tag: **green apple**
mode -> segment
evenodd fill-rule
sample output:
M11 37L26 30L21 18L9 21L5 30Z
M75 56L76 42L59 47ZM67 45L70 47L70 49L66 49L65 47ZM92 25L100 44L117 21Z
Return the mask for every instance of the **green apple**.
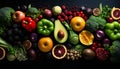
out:
M52 9L53 14L56 15L60 14L62 12L62 8L59 6L54 6Z

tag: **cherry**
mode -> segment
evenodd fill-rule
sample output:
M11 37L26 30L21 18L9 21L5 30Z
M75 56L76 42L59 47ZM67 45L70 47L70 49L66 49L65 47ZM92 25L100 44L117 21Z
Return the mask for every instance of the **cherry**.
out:
M102 46L101 43L97 43L97 46L100 47Z
M58 19L62 18L59 14L58 16Z
M67 6L63 5L61 6L62 10L65 10L67 8L65 7Z
M85 21L89 18L86 16L82 17L86 20Z
M97 43L95 41L92 45L92 47L97 47Z
M106 20L111 23L115 20L111 17L110 17Z
M68 10L66 8L63 12L66 14L68 13Z
M71 20L73 16L71 15L67 18L70 20Z
M43 18L43 15L39 15L38 18L41 19Z
M92 50L95 51L96 49L96 47L92 47Z
M73 18L74 17L77 15L75 11L73 14Z
M120 24L120 19L118 21Z
M33 20L37 23L39 20L38 16L37 18L36 18Z
M66 16L63 18L67 21L68 20L68 16Z
M66 16L64 12L62 12L61 15L63 17L65 17Z
M73 12L69 11L68 10L67 15L72 15L72 13Z

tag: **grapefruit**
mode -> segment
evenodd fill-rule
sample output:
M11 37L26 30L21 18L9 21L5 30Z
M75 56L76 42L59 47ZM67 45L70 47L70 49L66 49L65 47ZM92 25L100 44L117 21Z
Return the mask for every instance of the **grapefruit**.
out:
M54 46L52 50L52 54L54 58L58 59L62 59L66 56L67 52L67 48L63 45L62 44L58 44Z
M116 20L120 19L120 9L118 8L113 7L111 11L111 17L115 20Z

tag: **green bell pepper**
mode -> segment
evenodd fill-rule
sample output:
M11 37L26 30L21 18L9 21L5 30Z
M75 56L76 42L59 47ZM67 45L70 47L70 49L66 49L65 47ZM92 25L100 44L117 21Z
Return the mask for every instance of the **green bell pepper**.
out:
M54 26L53 22L49 21L51 20L45 19L40 19L42 20L38 21L37 25L37 29L38 33L46 36L52 34L50 33L54 30Z
M120 23L119 23L116 21L115 21L111 23L106 23L105 28L105 32L108 37L112 40L115 40L120 39Z

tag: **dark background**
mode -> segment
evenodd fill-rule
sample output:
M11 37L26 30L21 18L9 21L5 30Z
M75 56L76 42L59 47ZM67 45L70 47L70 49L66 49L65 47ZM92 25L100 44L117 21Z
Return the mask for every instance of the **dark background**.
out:
M102 3L104 5L109 5L111 7L120 7L120 1L118 0L14 0L16 1L12 0L0 0L0 8L5 6L9 6L15 8L16 6L23 5L27 5L31 4L33 6L38 8L41 7L46 7L51 8L55 5L60 5L60 6L64 4L68 7L76 6L80 6L84 5L84 6L92 8L99 7L99 4ZM43 60L45 61L41 60L43 61L31 62L32 61L28 62L30 61L22 62L14 62L0 61L0 64L2 64L13 65L10 67L14 66L12 67L16 67L17 64L19 66L17 66L18 68L23 66L20 65L26 66L27 63L28 66L37 65L41 67L43 67L41 66L47 67L49 66L45 66L43 65L48 65L55 66L57 65L58 67L56 68L59 68L63 66L63 67L67 65L69 67L74 68L78 67L80 68L82 66L89 67L87 66L96 67L96 65L100 67L102 66L100 65L104 65L104 66L108 65L109 68L111 65L111 63L107 62L91 61L83 61L81 60L77 61L73 61L57 60ZM1 66L3 65L0 65L0 67Z
M106 5L106 4L110 6L111 7L120 7L120 1L118 0L0 0L0 7L7 6L9 6L14 7L18 5L25 5L32 4L32 6L39 7L49 7L50 8L54 6L55 5L63 5L64 4L70 7L74 5L79 6L84 5L84 6L92 8L97 7L98 7L100 2L101 3L104 5Z

